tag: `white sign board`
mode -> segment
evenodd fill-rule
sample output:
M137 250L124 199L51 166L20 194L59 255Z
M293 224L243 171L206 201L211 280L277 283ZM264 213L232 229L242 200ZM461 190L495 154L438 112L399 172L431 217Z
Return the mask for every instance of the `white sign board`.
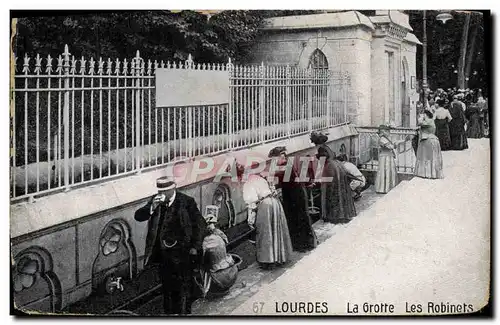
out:
M186 69L172 69L158 68L156 71L156 107L169 107L192 106L214 105L228 103L229 99L229 71L223 71Z

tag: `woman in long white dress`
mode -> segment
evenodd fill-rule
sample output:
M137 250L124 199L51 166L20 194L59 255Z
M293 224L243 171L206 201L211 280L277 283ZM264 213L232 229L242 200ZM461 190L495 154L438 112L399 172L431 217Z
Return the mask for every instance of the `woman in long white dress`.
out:
M432 113L426 110L423 120L419 121L420 130L419 131L419 144L416 157L415 171L414 174L419 177L433 179L440 179L444 178L443 169L443 163L441 149L438 137L434 134L436 129Z
M394 145L390 139L390 126L382 125L379 128L379 134L380 138L379 143L378 169L375 182L375 191L378 193L388 193L391 189L397 185L397 171L395 159Z
M243 186L243 197L248 209L248 224L256 229L256 250L257 260L262 267L266 268L285 263L289 260L293 249L286 218L282 205L275 192L270 186L267 180L262 175L249 175Z

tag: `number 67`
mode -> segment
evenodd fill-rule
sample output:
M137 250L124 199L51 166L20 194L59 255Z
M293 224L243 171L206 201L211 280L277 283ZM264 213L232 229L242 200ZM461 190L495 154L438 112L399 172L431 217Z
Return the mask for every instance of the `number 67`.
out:
M253 305L253 312L256 313L262 313L263 307L264 306L264 302L254 302Z

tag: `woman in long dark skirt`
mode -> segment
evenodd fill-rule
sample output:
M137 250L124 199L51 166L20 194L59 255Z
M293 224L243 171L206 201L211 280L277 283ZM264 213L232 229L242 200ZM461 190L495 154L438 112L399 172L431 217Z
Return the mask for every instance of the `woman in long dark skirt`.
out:
M467 137L470 138L482 138L482 136L480 124L480 111L478 106L474 104L470 104L467 109L465 113L466 117L469 121L467 125Z
M316 160L312 163L315 178L321 178L321 209L322 219L327 222L336 223L346 223L356 216L356 211L350 187L350 179L347 171L341 162L335 159L335 154L326 144L328 137L323 133L312 132L310 137L312 142L317 146ZM318 170L319 166L324 160L324 164L321 175Z
M437 101L438 107L435 112L435 120L434 120L436 128L436 136L438 137L440 144L442 152L443 151L449 150L451 146L451 141L449 129L449 123L452 119L452 117L447 109L444 108L445 100L441 99Z
M462 105L458 100L458 95L454 95L449 111L452 118L449 124L449 128L451 143L451 150L463 150L468 148L468 144L467 139L465 128L466 119L465 114L463 110Z
M322 163L324 157L325 163L323 169L321 186L322 204L322 217L324 221L337 224L340 223L347 223L356 216L356 211L350 187L350 179L347 172L341 162L330 156L329 151L322 146L319 146L317 155L318 163Z
M308 197L305 184L297 180L299 177L299 170L296 165L297 161L291 157L294 163L290 166L287 165L288 159L285 147L276 147L270 151L269 156L278 160L277 165L281 167L285 166L289 169L288 173L284 170L280 170L274 173L278 181L275 188L281 188L282 199L282 203L285 214L292 243L293 249L297 251L305 251L310 250L316 247L318 243L312 224L311 218L308 212Z

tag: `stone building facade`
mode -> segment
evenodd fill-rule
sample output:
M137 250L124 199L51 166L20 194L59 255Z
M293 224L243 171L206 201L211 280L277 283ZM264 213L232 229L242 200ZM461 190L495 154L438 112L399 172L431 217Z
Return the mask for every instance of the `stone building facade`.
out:
M279 17L268 19L263 29L264 33L255 46L252 59L253 63L264 62L268 64L286 64L303 67L314 66L340 72L347 72L350 76L349 113L351 121L360 126L378 125L382 123L392 123L396 126L416 126L416 103L418 99L416 88L416 46L421 44L412 32L408 16L402 12L391 10L377 10L374 16L368 17L356 11L332 12L311 15Z

